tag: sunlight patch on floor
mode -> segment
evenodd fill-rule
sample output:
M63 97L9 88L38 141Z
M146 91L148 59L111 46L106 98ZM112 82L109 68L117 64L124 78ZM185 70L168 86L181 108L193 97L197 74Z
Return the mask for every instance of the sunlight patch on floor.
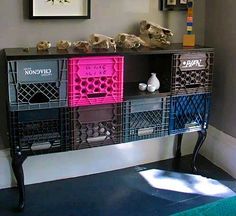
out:
M203 195L207 196L222 197L230 197L235 195L235 193L230 189L218 181L213 179L207 178L199 175L187 174L175 172L160 170L155 169L151 169L151 170L140 171L139 173L153 188L178 192L186 193Z

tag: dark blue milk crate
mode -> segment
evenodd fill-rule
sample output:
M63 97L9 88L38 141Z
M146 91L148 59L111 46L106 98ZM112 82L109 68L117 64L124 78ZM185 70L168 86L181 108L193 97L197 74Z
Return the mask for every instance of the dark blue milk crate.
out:
M52 109L46 109L26 111L9 112L10 118L10 143L13 154L35 155L56 152L61 152L71 150L72 148L71 142L70 115L68 108L56 108Z
M130 100L123 103L123 142L128 142L165 136L168 135L169 121L169 111L170 101L169 97L157 97L155 98L151 98L134 100Z
M101 105L85 106L81 107L71 108L72 135L73 145L73 149L75 150L96 147L117 144L121 142L121 132L122 126L121 119L122 121L121 114L121 104L109 104Z
M18 111L27 110L42 109L63 107L67 106L67 59L40 59L38 60L24 60L8 61L8 79L9 103L9 107L11 111Z
M198 93L210 93L212 89L213 69L214 52L194 52L192 53L174 54L172 60L172 81L171 89L172 95L182 95Z
M171 97L171 101L170 122L170 134L178 134L188 132L198 131L203 129L207 129L210 109L210 104L211 94L207 93L209 94L199 94L183 96L175 96Z

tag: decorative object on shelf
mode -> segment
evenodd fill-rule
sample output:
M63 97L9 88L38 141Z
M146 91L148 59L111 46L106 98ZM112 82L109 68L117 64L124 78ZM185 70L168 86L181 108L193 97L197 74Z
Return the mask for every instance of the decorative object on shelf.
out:
M147 88L147 84L143 83L139 83L139 90L141 91L145 91Z
M87 41L75 41L73 44L74 48L77 50L83 51L84 52L88 52L91 46L89 42Z
M92 48L99 49L104 49L108 50L109 48L113 48L116 52L116 44L114 38L104 35L100 34L92 34L91 36L90 34L89 41L92 46Z
M160 10L167 11L180 11L187 10L187 0L160 0Z
M36 46L38 51L46 51L51 47L51 43L48 41L42 41L38 42Z
M151 73L151 77L148 79L147 84L148 85L154 86L156 91L157 90L160 88L160 82L157 77L156 74L157 73Z
M58 50L66 50L71 47L71 42L66 40L59 40L58 42L57 40L56 46Z
M90 14L91 0L29 0L29 18L32 19L90 19Z
M23 52L29 52L30 50L30 48L29 47L25 47L24 49L23 47Z
M134 48L139 48L142 44L142 46L146 46L145 42L139 37L135 35L131 34L123 33L118 34L115 38L115 41L118 47L123 48L131 49Z
M148 92L152 93L156 91L156 87L153 85L149 84L148 86L147 84L147 88Z
M152 48L162 47L165 45L170 45L170 41L169 40L173 35L173 34L170 29L165 28L157 24L144 20L140 22L140 37L144 42L145 40L146 45Z
M193 34L193 11L194 1L192 0L188 0L187 5L188 9L187 14L187 35L186 33L183 37L183 46L191 47L195 46L196 41L195 34Z

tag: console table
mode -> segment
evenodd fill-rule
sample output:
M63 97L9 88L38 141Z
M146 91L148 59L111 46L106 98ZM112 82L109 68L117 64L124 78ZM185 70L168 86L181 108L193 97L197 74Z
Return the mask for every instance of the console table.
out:
M197 172L196 159L199 151L206 137L207 133L211 95L214 52L212 48L197 46L193 48L185 48L180 44L172 44L171 46L161 49L140 48L133 50L107 50L92 50L85 53L71 49L67 51L60 51L53 47L47 51L40 52L33 48L26 50L19 48L13 48L5 49L5 58L6 68L5 75L8 86L8 97L7 102L9 130L9 136L12 160L12 167L17 181L19 193L19 209L23 210L25 203L25 190L22 164L28 156L57 152L61 152L121 143L164 136L176 135L178 139L175 158L181 157L181 145L183 134L197 131L199 136L193 152L192 167L193 172ZM72 89L85 94L90 90L95 88L93 94L87 98L88 102L101 100L105 97L105 93L99 93L99 89L106 88L107 92L114 90L118 82L114 76L109 81L105 76L98 78L91 76L85 81L81 82L80 78L75 78L79 86L71 87L68 73L69 63L72 58L89 57L108 57L112 59L123 58L123 63L119 65L123 72L122 83L122 101L109 103L105 100L98 105L93 104L84 106L68 106L69 95ZM154 93L142 92L138 91L138 83L147 81L153 71L156 74L161 84L159 91ZM75 98L80 98L79 93L75 93ZM109 64L104 61L105 67Z

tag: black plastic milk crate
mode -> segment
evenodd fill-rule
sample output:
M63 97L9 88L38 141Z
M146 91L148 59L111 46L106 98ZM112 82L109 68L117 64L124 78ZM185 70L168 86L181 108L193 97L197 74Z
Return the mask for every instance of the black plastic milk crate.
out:
M178 134L188 132L198 131L203 129L207 129L208 125L211 100L211 94L207 93L209 94L199 94L183 96L175 96L171 97L171 101L170 122L170 134Z
M31 110L38 109L42 109L63 107L67 106L67 59L39 59L37 60L26 60L8 61L8 67L9 101L9 106L11 111Z
M168 135L169 121L169 113L170 101L169 97L155 97L157 98L140 99L127 101L123 103L123 134L124 142L128 142L151 138L160 137Z
M210 93L212 89L213 67L214 53L210 52L195 52L197 53L175 54L173 55L172 64L172 83L171 87L172 95L182 95L198 93Z
M53 109L47 109L26 111L10 112L10 142L11 148L14 154L35 155L56 152L60 152L70 150L72 149L71 140L70 119L70 113L68 108L57 108Z
M121 131L122 127L121 118L122 120L121 113L121 104L117 103L119 104L114 104L98 105L82 107L71 108L72 129L73 139L74 140L73 145L73 149L75 150L102 146L116 144L120 143L121 137Z

